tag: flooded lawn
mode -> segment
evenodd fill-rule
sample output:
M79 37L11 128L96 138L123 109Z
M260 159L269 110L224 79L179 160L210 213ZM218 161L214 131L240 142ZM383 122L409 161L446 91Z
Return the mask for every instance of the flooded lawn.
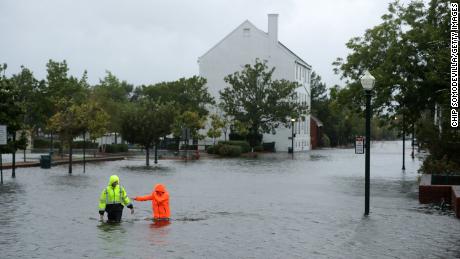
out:
M364 155L355 155L352 149L340 149L320 150L296 155L293 161L288 154L268 154L255 159L210 159L193 162L161 161L158 168L143 168L143 158L86 165L86 174L82 173L81 165L74 166L74 175L67 175L67 165L57 166L49 170L34 168L17 168L17 179L10 179L10 170L4 171L5 183L0 189L0 258L243 258L460 258L460 221L449 212L439 210L435 207L420 205L417 198L417 171L421 161L411 161L408 148L405 174L401 170L401 142L377 142L372 144L371 165L371 216L364 218ZM164 183L169 190L172 219L171 224L163 226L151 222L151 203L135 202L135 215L130 215L128 209L124 209L123 222L117 226L99 222L98 199L111 174L117 174L130 197L150 193L155 183Z

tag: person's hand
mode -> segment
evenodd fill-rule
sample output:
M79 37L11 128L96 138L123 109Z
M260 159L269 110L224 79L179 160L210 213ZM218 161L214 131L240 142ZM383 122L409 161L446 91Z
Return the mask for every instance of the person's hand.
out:
M103 215L100 215L100 221L103 221Z
M131 209L131 214L134 214L134 208Z

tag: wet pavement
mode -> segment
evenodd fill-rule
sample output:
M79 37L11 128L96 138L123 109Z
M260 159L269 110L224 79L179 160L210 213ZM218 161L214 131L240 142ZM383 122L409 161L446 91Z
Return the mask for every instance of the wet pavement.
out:
M67 165L57 166L47 170L36 168L17 168L17 179L10 179L10 170L4 170L5 183L0 189L0 258L243 258L460 258L460 222L450 211L443 211L435 206L419 205L417 197L417 171L421 161L410 159L410 152L406 152L406 173L401 172L401 154L402 142L377 142L372 144L371 165L371 217L363 217L364 205L364 155L355 155L352 149L338 149L318 150L296 155L293 161L288 154L267 154L255 159L209 159L192 162L174 161L160 161L159 167L147 168L142 166L145 161L140 157L129 160L88 164L84 175L81 165L75 165L73 175L67 175ZM125 208L122 224L114 225L99 222L97 209L100 192L107 185L110 174L118 174L130 197L149 193L155 183L164 183L170 191L172 220L170 225L155 225L151 220L151 207L149 202L135 202L136 213L132 215Z

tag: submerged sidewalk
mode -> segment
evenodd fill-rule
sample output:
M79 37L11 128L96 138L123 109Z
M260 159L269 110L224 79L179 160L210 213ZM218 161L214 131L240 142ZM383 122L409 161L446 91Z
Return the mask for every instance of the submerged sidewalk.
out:
M87 157L84 162L96 162L111 161L122 160L126 159L127 156L105 156L101 157ZM16 168L35 167L39 167L40 165L40 161L22 162L17 161L16 164ZM66 158L61 158L53 159L51 163L54 167L55 165L68 164L69 162L68 157L64 157ZM78 157L79 158L73 158L71 163L76 164L83 163L84 161L82 158ZM3 163L1 168L4 169L11 169L12 167L12 163Z

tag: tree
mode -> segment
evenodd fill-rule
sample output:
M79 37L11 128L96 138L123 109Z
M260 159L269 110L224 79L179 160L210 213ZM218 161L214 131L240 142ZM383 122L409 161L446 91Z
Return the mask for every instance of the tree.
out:
M200 116L204 116L208 114L207 105L214 104L214 99L209 93L206 86L206 79L200 77L194 76L190 78L181 78L177 81L165 82L147 86L143 86L137 90L136 96L143 96L155 102L164 103L170 103L174 101L180 114L186 111L196 112Z
M16 163L15 155L19 144L16 138L16 133L23 128L24 124L23 122L24 111L21 106L20 99L20 92L17 85L12 79L5 76L5 72L7 68L6 64L0 65L0 124L7 125L7 134L13 138L8 138L8 142L7 146L0 149L0 152L12 152L12 177L15 178L15 161Z
M450 41L449 24L450 20L449 11L449 2L444 0L430 0L427 5L421 1L413 1L405 6L397 2L391 3L386 14L382 15L382 23L366 31L363 37L352 38L346 45L352 51L345 60L339 58L333 63L336 67L335 71L350 81L348 87L350 95L357 100L355 108L362 106L364 99L363 91L359 86L358 80L365 70L370 70L376 79L376 83L373 96L373 106L379 115L386 116L385 112L404 116L406 123L400 125L401 129L407 130L408 126L416 124L426 110L432 110L436 106L440 106L442 110L447 110L449 106L449 96L443 93L449 90L449 65L449 51ZM452 153L450 148L444 150L448 160L453 158ZM450 132L447 136L455 137L457 133ZM446 131L453 131L451 127L447 127ZM452 138L449 142L456 142ZM444 120L448 119L445 115Z
M110 117L108 129L111 132L115 132L115 144L117 144L117 134L121 129L121 124L122 112L129 100L130 95L133 89L133 85L129 84L125 81L121 81L114 75L107 70L105 78L99 81L101 82L93 88L93 97L96 101L96 102L101 104L106 113L110 114Z
M74 138L87 132L94 138L102 135L106 130L109 118L108 114L100 108L97 103L89 103L79 104L63 101L62 106L64 107L50 118L49 124L49 128L60 135L61 139L67 143L69 147L69 174L72 174L72 144Z
M215 144L215 139L220 137L222 134L222 130L225 126L224 122L219 115L215 114L213 114L210 116L211 122L210 121L211 127L208 129L207 136L213 139L213 143Z
M65 112L66 106L74 104L77 105L87 101L89 94L89 86L86 81L87 77L86 70L80 80L68 74L69 69L66 61L58 62L51 60L47 64L47 87L43 89L44 97L42 101L43 110L47 117L47 125L44 129L50 133L53 139L53 127L49 127L49 119L56 114ZM62 149L62 143L66 141L61 138L61 151Z
M171 133L173 123L177 113L173 103L167 103L165 104L156 102L146 99L142 99L127 106L127 108L122 116L121 132L123 139L124 139L131 143L135 143L141 145L146 151L146 166L150 165L149 160L150 150L154 145L157 146L161 137L165 136Z
M197 112L189 111L185 111L185 112L177 116L174 121L173 126L173 132L176 138L182 135L183 130L188 130L192 139L197 140L203 139L204 137L199 131L205 127L206 116L202 116Z
M231 85L220 91L220 97L222 101L222 107L226 113L235 119L248 125L248 139L252 147L256 146L261 133L266 133L273 132L280 124L289 125L288 117L298 117L302 114L306 113L308 107L296 101L297 99L296 88L300 86L294 82L290 82L286 80L272 80L272 76L275 68L269 69L265 61L262 62L257 59L254 65L247 64L241 72L236 72L225 77L224 81Z

